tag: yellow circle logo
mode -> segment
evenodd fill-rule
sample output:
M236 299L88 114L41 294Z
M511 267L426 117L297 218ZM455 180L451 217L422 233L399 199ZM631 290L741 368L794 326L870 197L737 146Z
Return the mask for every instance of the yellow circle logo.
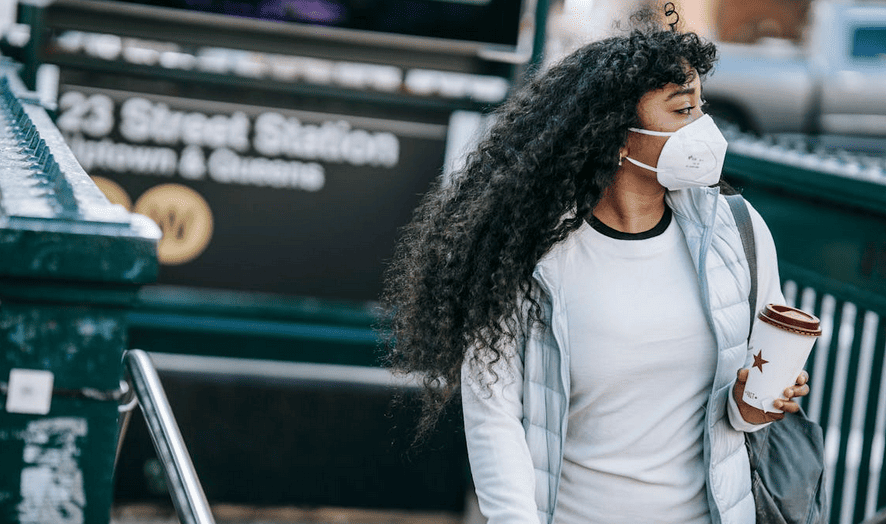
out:
M168 265L178 265L187 263L198 257L208 247L213 231L213 218L210 207L200 194L188 187L177 184L164 184L152 188L144 193L136 202L134 212L148 217L157 223L163 233L158 248L158 257L161 264Z
M120 205L129 211L132 209L132 201L124 189L117 183L107 178L96 176L91 176L93 181L111 203Z

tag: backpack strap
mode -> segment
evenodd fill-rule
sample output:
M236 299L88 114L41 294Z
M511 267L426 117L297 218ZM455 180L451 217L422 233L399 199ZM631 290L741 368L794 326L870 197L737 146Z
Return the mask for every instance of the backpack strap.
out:
M751 280L751 287L749 295L750 315L750 326L753 326L756 313L757 283L757 263L753 227L750 215L744 198L738 194L732 195L724 195L732 211L739 232L749 268Z

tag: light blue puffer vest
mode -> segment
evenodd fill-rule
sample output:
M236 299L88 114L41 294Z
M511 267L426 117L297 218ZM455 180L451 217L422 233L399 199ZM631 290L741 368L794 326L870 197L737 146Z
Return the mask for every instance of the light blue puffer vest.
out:
M750 286L749 270L735 221L727 203L714 187L669 192L666 198L687 241L699 278L703 299L718 346L718 360L712 388L706 407L704 442L704 458L708 468L707 491L714 524L752 524L755 520L748 459L743 433L733 429L727 419L726 404L736 373L745 363L749 328L748 297ZM562 297L558 291L559 251L568 248L569 238L543 257L535 269L534 277L540 288L546 328L542 330L532 330L526 342L524 355L523 424L536 475L536 499L540 522L551 524L555 510L565 440L570 386L569 361Z

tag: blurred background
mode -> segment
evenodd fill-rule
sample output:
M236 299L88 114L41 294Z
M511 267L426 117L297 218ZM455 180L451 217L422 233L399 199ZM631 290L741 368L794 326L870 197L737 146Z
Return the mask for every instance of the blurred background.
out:
M139 288L125 316L125 345L151 354L207 498L218 522L483 522L474 502L459 412L449 413L431 440L412 446L411 429L417 414L415 382L390 375L381 365L376 331L384 328L376 302L397 235L431 182L454 171L488 125L490 112L529 76L585 43L625 31L638 0L1 0L0 49L4 73L21 83L12 94L45 112L75 159L112 205L151 219L160 229L157 278ZM810 358L810 373L820 385L803 407L826 428L833 523L873 522L886 502L886 482L881 482L886 438L886 387L881 387L886 343L886 163L886 2L821 0L688 0L676 2L681 26L717 43L721 60L704 84L705 99L731 145L723 175L760 210L775 235L787 299L821 316L826 330ZM125 430L110 494L113 522L177 522L165 470L142 416L135 416ZM11 504L0 481L0 509Z

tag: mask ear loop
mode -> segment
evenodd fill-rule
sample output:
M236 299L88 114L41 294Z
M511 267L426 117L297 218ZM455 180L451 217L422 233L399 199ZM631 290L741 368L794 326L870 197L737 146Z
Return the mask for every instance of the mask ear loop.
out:
M653 167L642 162L636 160L629 157L625 157L626 160L637 166L648 170L653 172L658 173L662 171L656 167Z
M648 130L637 128L629 128L629 131L654 136L670 137L676 134L676 132L666 132L660 131Z
M668 132L648 130L630 127L629 131L648 135L666 137L670 137L676 134L676 132ZM626 156L623 157L620 157L619 164L620 167L625 159L637 166L657 173L661 170L643 163Z

